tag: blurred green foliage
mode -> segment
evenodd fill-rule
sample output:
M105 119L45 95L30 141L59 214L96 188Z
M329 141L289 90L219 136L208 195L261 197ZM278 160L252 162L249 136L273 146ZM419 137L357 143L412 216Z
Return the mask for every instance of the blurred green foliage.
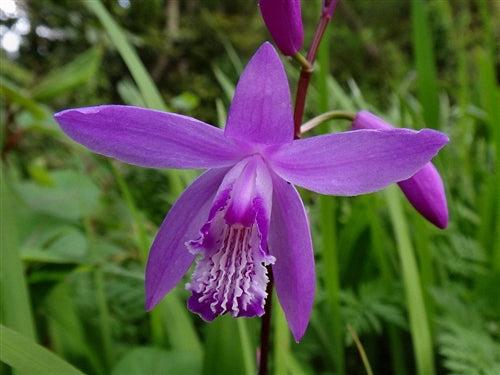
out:
M302 190L310 216L317 261L318 287L311 325L300 345L293 345L279 306L274 302L271 368L273 374L365 374L359 354L345 325L349 324L360 338L375 374L414 374L424 361L438 374L500 374L500 242L499 238L500 182L499 16L500 2L493 0L413 0L413 13L410 1L341 0L329 29L328 44L323 46L330 70L319 70L306 107L307 119L327 109L372 110L400 127L436 127L450 135L451 142L434 161L445 180L450 208L450 228L440 232L416 214L395 190L352 198L322 198ZM197 173L141 169L113 161L91 153L69 140L56 126L51 114L64 108L113 103L147 106L154 94L146 92L144 82L137 82L138 67L125 61L133 52L120 49L107 24L96 16L95 7L79 0L16 1L30 25L18 52L11 55L2 50L0 69L0 101L2 161L1 216L2 363L4 373L63 373L114 374L166 373L177 374L254 373L258 356L259 319L237 320L223 317L208 325L184 308L187 293L180 284L151 314L144 311L144 263L148 248L167 210ZM234 86L246 61L268 36L254 1L242 0L156 0L122 1L101 1L120 28L128 47L133 46L167 109L223 126ZM416 258L417 286L424 298L419 311L406 298L408 269L400 267L404 256ZM302 0L306 47L314 31L320 7L320 0ZM413 352L420 334L409 322L416 313L432 343L425 354ZM284 59L293 91L298 75L293 61ZM400 222L410 230L404 236L410 252L401 256ZM19 19L1 14L2 33ZM328 131L346 130L346 123L324 125ZM423 33L411 33L413 24L426 25ZM432 82L418 82L423 77L434 77ZM428 123L437 112L439 123Z

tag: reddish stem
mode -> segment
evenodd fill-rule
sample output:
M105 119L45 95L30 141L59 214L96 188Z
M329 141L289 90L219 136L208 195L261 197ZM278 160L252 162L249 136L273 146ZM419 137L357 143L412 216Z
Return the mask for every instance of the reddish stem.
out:
M299 79L294 111L294 135L296 139L300 138L300 125L301 127L305 107L306 97L313 70L312 67L316 58L319 46L331 16L328 12L322 12L312 43L306 58L310 65L309 69L302 67Z
M268 375L268 365L269 345L271 318L272 298L273 284L274 286L273 280L272 267L268 264L267 269L269 281L266 287L266 291L267 295L265 306L265 312L262 318L261 335L261 342L260 355L258 375Z

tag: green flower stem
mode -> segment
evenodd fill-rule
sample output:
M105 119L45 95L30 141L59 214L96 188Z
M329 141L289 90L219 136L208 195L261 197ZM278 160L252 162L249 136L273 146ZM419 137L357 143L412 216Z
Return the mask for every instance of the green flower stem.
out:
M302 70L313 73L313 67L305 57L299 52L297 52L293 57L300 65Z
M300 126L300 134L302 135L316 127L321 124L327 121L334 119L343 119L353 121L356 115L356 114L351 112L338 110L326 112L306 122Z
M412 341L418 375L435 375L434 357L430 326L426 312L424 295L421 287L421 283L418 269L409 233L407 222L401 205L396 185L388 186L385 192L393 227L395 232L397 249L401 264L403 279L406 295Z

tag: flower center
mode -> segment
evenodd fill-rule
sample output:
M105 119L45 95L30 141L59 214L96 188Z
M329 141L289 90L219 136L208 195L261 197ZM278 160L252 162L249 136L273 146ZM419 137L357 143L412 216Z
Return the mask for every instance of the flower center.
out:
M264 184L267 189L259 189L259 182L270 180L267 170L259 158L254 157L243 161L232 169L227 175L214 201L209 219L201 229L201 238L185 243L191 253L202 256L197 258L191 282L185 287L193 293L187 302L190 310L199 314L203 319L210 321L219 315L229 313L234 317L263 316L265 299L267 295L265 290L268 281L266 265L274 263L275 258L267 253L265 247L270 214L270 207L264 202L271 202L272 185Z
M193 253L202 254L202 257L198 258L196 267L192 277L192 283L187 284L187 289L193 292L187 304L191 310L200 314L204 320L212 321L216 316L230 312L233 317L246 316L261 316L264 312L264 304L266 296L265 290L268 280L265 265L274 263L274 257L266 254L262 251L259 231L255 223L247 227L240 224L227 225L224 220L222 212L218 212L211 224L209 233L198 241L192 241L187 245Z

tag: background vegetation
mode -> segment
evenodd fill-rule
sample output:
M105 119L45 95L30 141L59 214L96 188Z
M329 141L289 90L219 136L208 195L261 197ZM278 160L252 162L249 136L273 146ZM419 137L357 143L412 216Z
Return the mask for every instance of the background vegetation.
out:
M269 37L253 0L216 0L64 1L16 1L17 13L1 12L1 38L10 30L18 30L20 18L28 22L18 52L1 51L0 112L2 121L1 246L1 372L21 374L255 374L260 320L222 317L207 325L184 307L187 293L181 285L151 313L144 312L144 264L150 244L167 210L197 173L140 169L92 154L62 135L51 115L64 108L113 103L123 103L176 111L222 127L238 74L259 45ZM277 303L273 305L271 374L363 374L371 370L376 374L431 374L490 375L500 374L500 287L499 193L500 117L499 80L500 1L496 0L341 0L322 46L306 110L307 119L329 109L372 110L399 127L434 127L447 133L452 140L434 161L445 180L450 212L450 226L441 232L416 214L395 186L375 194L351 198L323 197L301 190L310 215L317 262L317 293L310 327L299 345L294 344ZM302 2L307 48L317 21L321 1L306 0ZM297 65L284 58L293 91L298 77ZM317 131L345 131L349 124L335 122ZM355 345L358 337L368 361Z

